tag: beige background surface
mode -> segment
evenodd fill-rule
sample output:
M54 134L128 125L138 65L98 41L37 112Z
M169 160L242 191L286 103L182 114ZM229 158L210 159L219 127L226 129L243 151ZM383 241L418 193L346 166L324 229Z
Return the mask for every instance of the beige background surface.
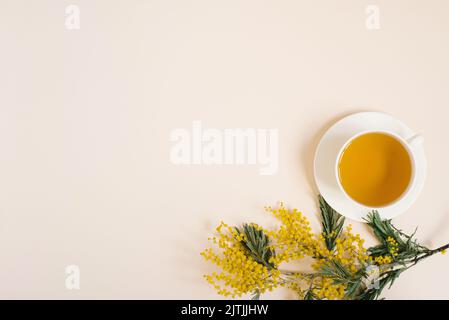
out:
M421 196L409 212L394 221L407 232L419 226L417 235L426 245L435 246L449 241L449 150L448 145L449 87L449 2L445 0L330 0L298 1L220 0L112 1L100 0L50 1L0 0L0 298L217 298L216 294L202 279L202 274L211 270L199 255L215 225L222 219L234 224L249 220L271 223L262 206L282 200L308 214L315 228L318 224L312 169L313 152L320 135L334 120L356 111L371 110L389 112L423 134L429 164L427 182ZM280 166L277 175L260 177L256 166L174 166L169 160L171 130L190 127L194 119L211 128L278 128L280 135ZM449 256L438 255L404 274L384 296L391 299L449 298ZM75 4L81 8L81 30L69 32L65 27L65 6ZM81 269L81 290L65 289L65 265L78 264ZM367 5L379 5L381 30L367 30L365 9ZM354 229L369 237L362 224L354 223ZM292 298L289 293L281 291L269 297Z

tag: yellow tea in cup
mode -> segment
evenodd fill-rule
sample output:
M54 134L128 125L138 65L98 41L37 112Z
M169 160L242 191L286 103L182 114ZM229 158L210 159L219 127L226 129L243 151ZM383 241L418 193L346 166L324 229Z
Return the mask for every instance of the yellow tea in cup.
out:
M366 206L373 207L382 207L392 203L399 198L407 189L412 177L412 162L408 151L399 140L392 136L384 133L375 132L363 134L350 141L341 154L338 164L338 172L340 183L347 194L355 201Z

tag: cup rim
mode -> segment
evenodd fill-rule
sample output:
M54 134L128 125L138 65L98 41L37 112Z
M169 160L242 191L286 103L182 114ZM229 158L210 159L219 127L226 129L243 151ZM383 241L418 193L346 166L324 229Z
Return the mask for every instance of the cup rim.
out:
M369 209L374 210L390 207L394 205L404 199L409 193L416 181L416 161L415 156L409 144L404 138L393 132L386 130L366 130L356 134L352 136L348 139L346 141L340 149L337 155L337 158L335 164L335 172L337 183L341 192L344 194L346 198L352 202ZM398 198L393 201L382 206L372 207L355 200L348 194L341 183L339 171L339 163L342 155L344 151L351 142L355 139L363 135L372 133L379 133L387 135L392 137L399 141L408 153L411 162L412 172L411 177L406 189L402 193Z

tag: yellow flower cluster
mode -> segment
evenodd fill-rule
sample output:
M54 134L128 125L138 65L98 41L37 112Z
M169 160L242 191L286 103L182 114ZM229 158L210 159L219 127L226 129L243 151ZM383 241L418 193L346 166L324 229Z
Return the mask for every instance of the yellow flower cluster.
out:
M374 261L379 265L383 265L388 264L393 262L393 258L392 260L391 256L378 256L374 258Z
M269 269L265 266L257 262L251 257L247 253L241 242L244 236L222 222L216 229L218 235L210 240L221 249L217 252L210 248L205 250L201 254L205 259L212 262L223 270L219 273L214 272L210 275L206 275L205 279L223 296L239 297L245 294L253 292L257 290L262 293L271 290L279 285L280 275L280 271L275 269Z
M219 248L219 252L207 248L202 254L205 259L211 261L221 269L222 273L214 273L205 276L206 280L215 287L219 294L234 297L258 291L262 293L273 289L279 286L285 286L293 290L303 297L310 287L314 298L321 299L343 299L345 295L346 285L335 283L333 278L324 276L319 273L321 267L325 262L334 261L339 263L351 272L356 273L368 260L367 252L363 245L364 241L359 235L353 235L351 225L335 240L335 247L331 252L326 248L325 237L336 237L335 233L328 235L321 234L317 235L312 232L308 219L295 209L288 209L281 203L278 208L267 207L266 210L281 222L280 227L276 230L265 230L256 225L250 225L257 230L263 231L270 239L270 248L276 253L268 261L271 265L266 265L256 262L253 257L248 254L247 249L242 244L245 236L222 222L217 228L218 235L210 240ZM314 274L306 274L299 272L282 272L279 265L304 258L309 257L314 258L312 268L318 272Z
M389 255L379 256L378 256L374 258L374 262L379 265L384 265L392 263L394 260L394 256L395 258L398 254L399 249L399 245L398 243L393 237L389 236L387 239L387 244L389 251Z
M352 227L350 224L346 229L335 241L335 247L330 253L325 247L325 235L320 235L321 243L321 248L317 249L314 257L317 261L312 265L315 270L319 270L323 264L329 261L334 261L338 262L350 272L355 273L368 261L369 257L364 246L364 240L357 234L352 234ZM335 237L335 234L332 234L327 237Z
M275 246L276 252L276 256L271 258L270 262L277 266L284 262L302 259L305 256L314 256L317 250L321 249L321 245L312 232L308 219L302 215L303 214L296 209L287 209L282 202L277 210L267 206L266 210L277 218L281 223L280 228L276 231L266 231Z
M364 241L359 234L354 235L352 232L352 227L353 226L349 225L339 238L336 239L335 252L333 258L337 261L341 263L345 268L354 273L356 273L368 259L368 255L364 246Z
M397 242L393 237L389 236L387 239L388 244L389 248L390 254L394 257L398 255L399 248L399 244Z
M319 299L335 300L339 300L344 299L346 286L339 284L334 284L333 280L329 278L321 278L315 286L312 291L314 296Z

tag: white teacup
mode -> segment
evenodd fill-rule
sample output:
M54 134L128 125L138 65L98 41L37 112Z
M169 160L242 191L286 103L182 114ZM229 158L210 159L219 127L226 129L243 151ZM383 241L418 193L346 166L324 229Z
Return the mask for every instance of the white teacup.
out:
M395 133L390 131L376 130L368 130L356 134L351 137L344 142L341 146L335 160L335 177L338 184L339 188L346 198L354 204L365 207L369 210L374 210L389 207L397 203L407 196L416 184L416 156L414 151L412 147L413 145L422 143L423 138L420 134L416 134L406 139L403 138ZM370 133L378 133L382 134L387 135L393 138L401 144L407 152L411 163L411 175L410 180L407 187L400 196L391 202L383 206L375 207L368 206L353 199L346 191L343 186L341 182L339 171L339 166L341 157L343 153L348 146L352 142L357 138L361 136Z

